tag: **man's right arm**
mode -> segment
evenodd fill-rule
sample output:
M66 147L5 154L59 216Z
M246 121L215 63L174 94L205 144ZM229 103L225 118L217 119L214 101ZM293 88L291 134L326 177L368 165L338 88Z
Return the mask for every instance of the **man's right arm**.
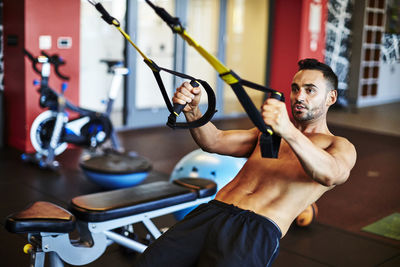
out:
M205 151L215 153L239 157L249 157L257 143L259 131L256 127L249 130L230 130L224 131L217 129L213 123L209 122L201 127L190 129L191 134L196 143ZM173 100L174 103L187 104L183 111L188 122L199 119L202 115L198 105L200 101L201 91L199 87L193 88L189 83L185 82L178 88L174 95Z

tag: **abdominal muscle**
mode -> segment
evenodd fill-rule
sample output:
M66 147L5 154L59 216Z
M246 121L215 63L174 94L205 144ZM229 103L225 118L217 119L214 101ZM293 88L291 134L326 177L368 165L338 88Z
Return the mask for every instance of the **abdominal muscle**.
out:
M234 205L246 210L250 210L258 214L268 218L277 224L282 233L282 237L285 235L294 219L307 207L316 201L323 193L332 188L324 186L312 180L304 171L300 163L286 142L282 140L278 159L272 159L262 158L259 146L257 146L253 153L235 178L217 193L216 199L223 202Z

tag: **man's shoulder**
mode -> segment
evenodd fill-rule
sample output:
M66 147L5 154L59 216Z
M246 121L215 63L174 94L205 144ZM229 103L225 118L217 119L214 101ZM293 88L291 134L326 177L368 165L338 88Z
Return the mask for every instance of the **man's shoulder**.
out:
M331 141L330 140L330 145L324 148L326 151L337 158L341 158L346 161L348 166L351 166L350 169L354 166L357 156L357 152L355 146L348 139L344 137L331 135L330 137Z
M329 147L333 145L350 145L352 146L351 142L346 138L341 136L337 136L332 134L320 133L314 133L309 135L308 134L308 138L315 144L321 147L321 148L325 148Z
M344 155L348 155L345 157L351 157L349 158L355 159L357 154L355 146L346 138L345 137L337 136L330 134L318 134L311 137L310 138L310 139L314 144L327 151L330 153L334 153L337 155L341 154Z
M340 147L349 152L351 151L355 152L355 148L354 144L351 143L347 138L339 136L333 136L333 140L332 142L335 146Z

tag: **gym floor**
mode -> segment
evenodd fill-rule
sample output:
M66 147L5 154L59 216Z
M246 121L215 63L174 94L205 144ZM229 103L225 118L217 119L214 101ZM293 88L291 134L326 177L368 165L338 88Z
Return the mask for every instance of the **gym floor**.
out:
M400 103L360 109L356 112L333 110L328 117L329 127L334 134L344 136L354 143L358 152L358 161L347 182L324 195L318 202L319 214L315 222L307 228L292 227L281 243L280 255L272 266L400 266L400 241L364 232L361 228L395 212L400 212L400 166L399 162L400 154ZM41 170L35 166L21 162L20 157L21 152L11 148L1 148L0 153L0 213L2 226L7 215L23 208L32 202L40 200L49 201L67 208L71 198L79 195L102 191L100 187L93 184L86 179L79 168L79 160L82 153L81 149L70 149L58 157L62 167L59 172ZM146 181L167 180L174 166L183 156L197 148L188 131L184 130L173 131L165 127L125 131L119 131L119 135L126 150L137 152L151 161L154 169ZM1 248L0 252L1 266L29 266L29 257L22 252L27 237L8 233L4 228L0 226L0 238ZM116 245L112 245L98 260L88 266L131 266L136 255L124 251ZM220 129L249 128L251 124L247 117L214 122ZM173 215L168 215L155 220L158 227L167 227L174 223Z

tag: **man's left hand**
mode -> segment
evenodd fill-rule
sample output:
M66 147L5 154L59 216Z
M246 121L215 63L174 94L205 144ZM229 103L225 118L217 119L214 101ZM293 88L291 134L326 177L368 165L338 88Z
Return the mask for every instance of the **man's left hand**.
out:
M285 103L281 101L272 98L268 98L264 103L261 108L261 114L264 120L267 125L271 126L274 132L284 138L291 130L294 126L290 120L287 112Z

